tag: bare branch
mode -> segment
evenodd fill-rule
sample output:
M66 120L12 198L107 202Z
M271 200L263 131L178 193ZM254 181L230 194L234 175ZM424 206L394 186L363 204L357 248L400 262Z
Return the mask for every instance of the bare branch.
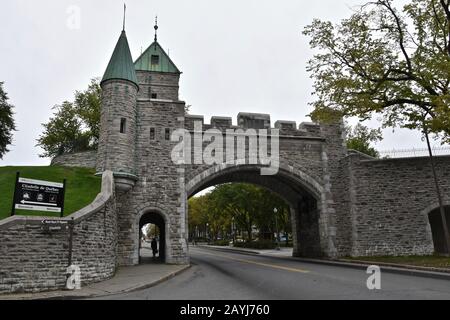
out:
M447 53L450 57L450 16L449 1L440 0L441 5L445 13L447 18L448 36L449 38L447 48Z
M442 32L444 36L443 38L444 40L444 44L447 51L447 49L449 45L446 36L445 38L446 28L445 23L442 22L439 17L436 6L435 5L435 1L433 0L432 3L433 10L433 14L435 18L435 20ZM442 51L444 51L437 43L437 41L435 41L435 45ZM448 25L448 22L447 23Z
M396 22L397 28L398 33L399 31L399 44L408 66L409 71L412 72L412 67L411 60L405 48L404 39L404 31L403 31L400 19L390 4L389 1L382 1L380 0L379 3L388 9L394 18Z

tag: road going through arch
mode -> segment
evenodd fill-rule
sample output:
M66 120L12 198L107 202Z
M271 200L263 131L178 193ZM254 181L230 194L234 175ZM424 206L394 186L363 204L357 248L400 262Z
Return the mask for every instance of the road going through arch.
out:
M224 299L237 300L287 300L312 299L450 299L450 280L435 279L408 275L394 274L387 272L381 272L381 290L368 290L367 285L368 275L365 270L301 262L293 259L284 259L275 257L251 255L211 250L203 248L195 247L190 249L192 265L190 269L175 278L151 288L122 295L106 297L107 299L160 300L220 300Z

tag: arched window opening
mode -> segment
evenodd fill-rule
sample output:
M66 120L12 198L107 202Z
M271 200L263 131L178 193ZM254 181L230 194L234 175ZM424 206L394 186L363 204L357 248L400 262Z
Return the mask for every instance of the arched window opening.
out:
M447 253L446 247L446 243L443 225L442 219L440 211L440 207L430 212L428 215L429 220L432 232L433 241L435 253L439 254L443 254ZM445 212L447 223L447 228L450 228L450 206L445 206Z

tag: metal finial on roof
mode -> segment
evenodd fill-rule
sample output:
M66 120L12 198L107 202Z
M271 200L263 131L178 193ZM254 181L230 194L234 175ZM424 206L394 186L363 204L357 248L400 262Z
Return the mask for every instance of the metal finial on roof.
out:
M158 25L158 18L156 15L155 22L155 27L154 25L155 33L155 42L157 42L157 33L159 28Z
M126 16L126 5L124 2L124 8L123 23L123 31L125 31Z

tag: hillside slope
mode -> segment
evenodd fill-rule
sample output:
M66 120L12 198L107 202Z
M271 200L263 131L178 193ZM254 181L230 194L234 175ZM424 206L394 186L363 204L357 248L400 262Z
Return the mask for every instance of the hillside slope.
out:
M67 216L90 204L101 190L101 178L94 176L96 170L84 168L70 168L54 166L50 167L0 167L0 220L9 217L11 213L15 179L17 170L21 173L21 177L25 178L57 182L61 182L67 178L67 185L65 199L65 206L64 215ZM55 217L60 215L46 212L39 212L16 210L16 215L44 216Z

